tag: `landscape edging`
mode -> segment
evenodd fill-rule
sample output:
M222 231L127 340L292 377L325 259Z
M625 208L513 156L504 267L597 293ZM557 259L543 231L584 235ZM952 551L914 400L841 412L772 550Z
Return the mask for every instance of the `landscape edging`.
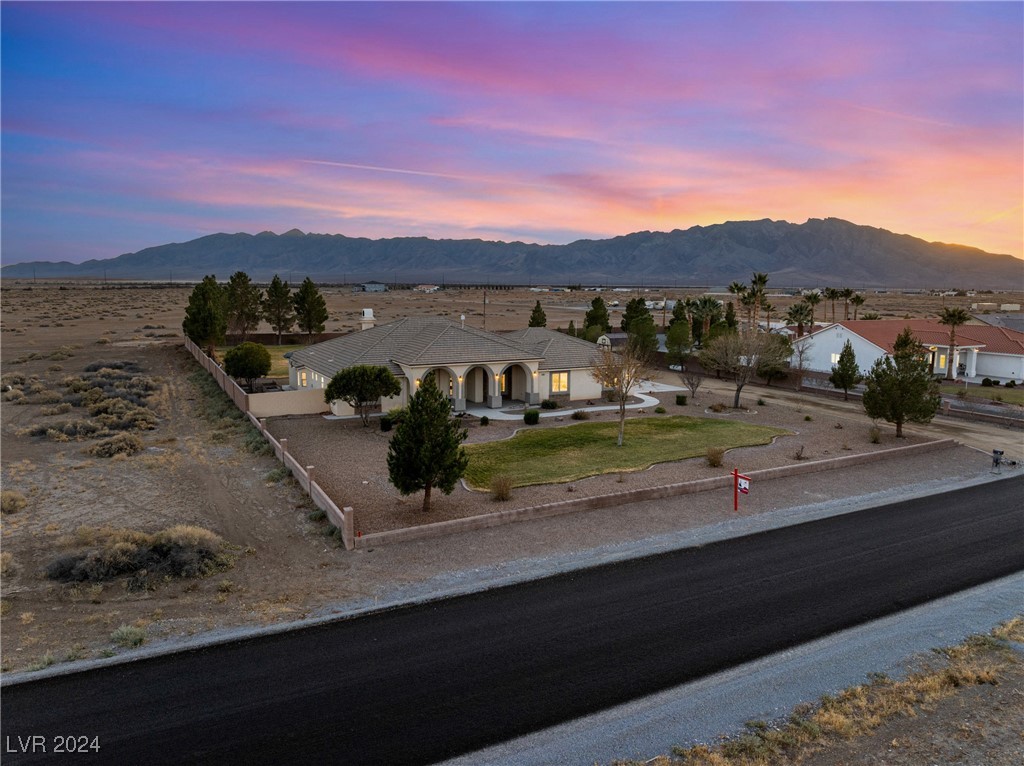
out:
M728 487L734 479L730 474L718 477L561 501L411 527L356 536L354 548L424 539L462 532L494 527L506 524L669 497ZM958 444L954 439L944 439L865 453L752 471L747 474L752 481L768 480L829 470L887 459L951 448Z

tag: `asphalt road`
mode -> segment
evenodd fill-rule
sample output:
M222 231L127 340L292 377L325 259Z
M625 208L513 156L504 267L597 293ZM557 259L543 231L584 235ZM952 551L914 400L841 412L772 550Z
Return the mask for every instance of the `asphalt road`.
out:
M5 765L48 761L127 763L306 763L383 764L430 763L583 715L1004 575L1024 569L1024 478L1015 478L754 535L448 600L282 634L6 687L2 691L2 745ZM53 748L73 735L73 744L99 744L99 752L55 756Z

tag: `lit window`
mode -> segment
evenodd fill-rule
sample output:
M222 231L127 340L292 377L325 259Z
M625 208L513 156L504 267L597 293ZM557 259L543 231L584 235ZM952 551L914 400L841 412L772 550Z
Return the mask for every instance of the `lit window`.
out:
M831 363L833 364L837 364L839 363L840 355L839 353L832 353L831 356Z
M307 386L307 372L302 370L299 374L299 382L300 386L305 387Z
M568 393L569 389L569 372L555 372L551 374L551 393Z

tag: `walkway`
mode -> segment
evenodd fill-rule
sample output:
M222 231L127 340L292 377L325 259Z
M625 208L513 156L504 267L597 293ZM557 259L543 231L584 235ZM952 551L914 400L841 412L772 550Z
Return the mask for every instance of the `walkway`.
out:
M526 407L511 411L491 409L481 404L474 404L463 410L468 414L475 417L485 416L492 420L522 420ZM633 393L634 397L641 401L626 405L626 409L630 410L655 407L660 405L659 400L647 393ZM684 390L679 387L656 382L646 381L640 386L641 390L651 393L655 393ZM618 411L618 404L572 407L571 411L581 410L589 412L610 411ZM541 418L556 417L565 417L570 408L564 408L553 410L545 410L538 407L532 407L538 410Z

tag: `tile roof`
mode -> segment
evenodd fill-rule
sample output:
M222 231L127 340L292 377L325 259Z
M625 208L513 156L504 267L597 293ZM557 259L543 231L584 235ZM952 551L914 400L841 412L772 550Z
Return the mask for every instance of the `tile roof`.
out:
M504 337L511 338L534 349L542 359L538 369L545 370L562 370L592 367L598 350L597 345L583 339L574 337L561 332L539 327L533 327L524 329L502 333Z
M401 363L410 366L542 360L543 356L536 344L462 325L443 318L412 317L402 319L313 345L293 353L291 359L295 366L303 366L329 377L345 367L362 364L387 366L395 375L402 375Z
M907 319L903 320L863 320L838 322L843 327L882 348L892 354L895 338L908 326L913 333L924 345L948 347L949 341L949 327L932 320L922 319ZM967 324L956 327L956 347L977 347L987 353L1024 354L1024 333L1003 327L975 324Z

